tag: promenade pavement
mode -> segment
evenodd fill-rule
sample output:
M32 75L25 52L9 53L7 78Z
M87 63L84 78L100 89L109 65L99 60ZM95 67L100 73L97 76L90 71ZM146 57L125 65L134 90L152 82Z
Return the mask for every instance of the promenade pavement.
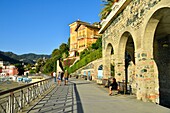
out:
M64 85L63 82L61 86L55 85L54 89L46 95L33 106L28 110L23 112L32 113L170 113L170 109L163 107L159 105L148 102L143 102L139 100L138 100L132 95L120 95L109 96L108 93L107 89L100 86L93 82L72 78L71 78L68 84L69 85Z

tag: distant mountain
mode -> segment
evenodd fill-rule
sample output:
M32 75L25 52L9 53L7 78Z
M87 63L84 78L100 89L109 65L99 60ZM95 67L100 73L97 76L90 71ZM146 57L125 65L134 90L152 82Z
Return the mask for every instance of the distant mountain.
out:
M49 58L52 56L48 55L39 55L32 53L20 55L15 54L11 52L6 52L0 51L0 60L9 61L11 63L16 63L23 62L27 64L29 63L30 64L34 64L36 61L37 60L40 58Z
M0 51L0 61L7 61L11 63L12 64L22 63L20 61L12 58L5 55Z

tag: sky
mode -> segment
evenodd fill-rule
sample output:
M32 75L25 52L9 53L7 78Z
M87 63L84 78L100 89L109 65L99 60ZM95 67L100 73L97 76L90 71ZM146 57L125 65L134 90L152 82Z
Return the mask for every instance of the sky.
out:
M0 51L8 52L12 52L19 55L24 54L30 53L41 54L45 54L50 55L54 49L58 48L63 43L67 43L70 34L69 31L69 24L79 19L79 20L91 23L98 22L100 21L99 13L101 12L102 8L102 4L101 0L0 0Z

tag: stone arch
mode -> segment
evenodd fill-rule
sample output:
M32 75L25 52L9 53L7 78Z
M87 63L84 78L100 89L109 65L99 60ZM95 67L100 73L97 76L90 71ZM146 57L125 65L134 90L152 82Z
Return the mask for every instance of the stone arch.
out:
M103 64L101 64L97 66L98 68L97 67L98 75L98 79L102 79L103 77Z
M110 76L111 76L111 65L109 64L114 64L114 50L113 45L111 41L107 41L108 43L107 42L106 47L104 52L105 54L104 55L106 56L102 57L105 59L103 59L104 63L103 62L103 67L104 73L103 71L104 75L105 80L106 79Z
M130 31L126 31L122 33L119 41L118 50L118 57L123 58L125 57L123 56L128 42L129 40L129 43L133 43L131 42L133 41L135 47L135 41L134 37L133 37L131 32ZM128 39L131 38L130 40Z
M124 32L121 36L118 47L118 61L117 65L118 67L119 73L121 73L120 81L121 81L125 82L126 86L125 89L127 93L127 89L128 85L131 85L133 89L134 87L135 89L135 86L133 87L135 79L134 78L135 74L135 70L134 66L135 62L135 45L134 38L130 32L126 31L127 32Z
M163 7L153 11L146 25L143 41L143 52L147 58L148 63L147 61L146 65L148 65L150 72L149 74L152 76L148 77L152 83L146 85L146 86L150 86L152 91L148 91L148 92L153 94L154 96L150 99L153 101L167 107L170 107L170 92L167 90L170 90L169 86L170 84L170 82L167 80L170 80L170 70L169 72L170 64L170 7ZM150 94L149 97L151 97ZM150 70L155 70L153 71Z
M112 44L110 43L108 43L106 49L106 55L110 55L114 54L114 50Z

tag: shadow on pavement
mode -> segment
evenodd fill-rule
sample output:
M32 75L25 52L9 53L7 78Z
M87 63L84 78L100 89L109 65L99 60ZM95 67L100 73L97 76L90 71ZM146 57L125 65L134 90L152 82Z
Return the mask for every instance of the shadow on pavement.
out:
M91 82L86 82L82 83L75 83L73 84L79 85L83 85L90 84L94 84Z
M70 82L68 85L56 86L52 91L47 94L32 106L28 111L24 111L24 113L84 113L81 101L80 96L78 92L77 87L75 83Z
M78 91L76 85L76 83L72 83L74 84L74 88L76 100L77 106L77 112L80 113L84 113L81 101Z

